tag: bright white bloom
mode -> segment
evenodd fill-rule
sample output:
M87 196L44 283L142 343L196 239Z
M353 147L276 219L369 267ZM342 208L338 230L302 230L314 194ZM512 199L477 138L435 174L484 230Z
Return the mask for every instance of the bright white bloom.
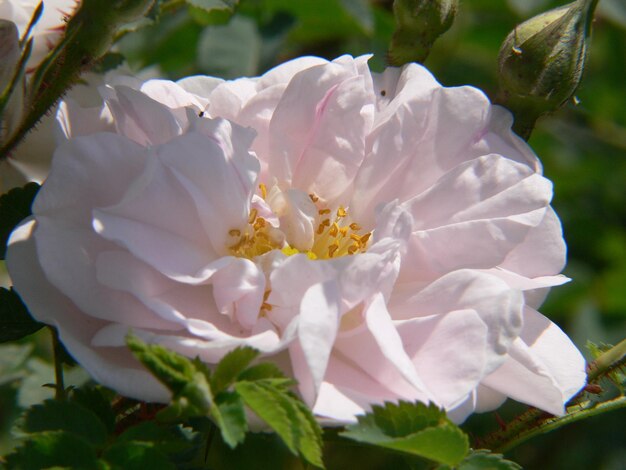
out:
M584 361L565 333L535 310L550 286L562 284L565 249L559 221L550 207L552 188L530 148L510 131L510 113L492 105L480 91L472 87L444 88L418 64L371 74L366 59L343 56L332 62L310 57L291 61L257 78L224 81L196 76L179 82L148 81L138 89L127 86L103 87L104 107L82 108L69 101L61 105L59 119L69 141L57 149L50 174L34 204L34 215L13 233L7 261L16 288L37 319L57 326L64 344L95 379L123 394L145 400L166 401L169 394L130 355L123 341L130 328L143 338L212 364L237 345L252 345L298 380L301 394L320 419L349 423L372 404L401 399L431 401L447 408L458 422L472 412L497 408L507 396L557 414L585 382Z

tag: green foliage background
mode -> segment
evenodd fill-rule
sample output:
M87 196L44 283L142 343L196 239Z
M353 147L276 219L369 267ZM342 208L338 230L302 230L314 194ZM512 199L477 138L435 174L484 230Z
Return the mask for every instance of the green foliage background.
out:
M577 95L579 104L571 103L552 116L541 119L529 142L544 163L545 174L554 182L554 206L562 220L570 258L565 273L574 281L553 291L541 310L566 330L584 352L586 341L615 343L626 336L626 3L622 0L601 0L596 16L587 67ZM123 35L116 46L136 71L147 67L150 75L175 79L194 74L208 74L229 78L256 75L292 57L311 54L331 59L346 53L354 55L373 53L372 68L379 70L385 66L385 53L394 28L390 0L241 0L232 18L226 11L208 14L201 9L208 3L231 4L235 1L191 0L191 8L175 1L166 3L158 23ZM471 84L482 89L490 96L495 96L497 55L502 40L515 25L534 14L563 3L547 0L462 0L454 27L437 42L426 64L444 86ZM527 469L626 469L626 409L581 422L521 445L507 456ZM22 408L52 396L53 391L40 385L54 380L47 328L24 341L0 346L0 456L14 445L9 430ZM464 427L479 434L498 427L494 413L472 417ZM67 382L79 384L89 380L79 368L68 369ZM511 403L499 411L505 419L524 408Z

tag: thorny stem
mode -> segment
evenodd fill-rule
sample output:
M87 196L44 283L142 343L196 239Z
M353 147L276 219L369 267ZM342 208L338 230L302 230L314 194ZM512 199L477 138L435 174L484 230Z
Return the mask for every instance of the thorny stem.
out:
M626 358L626 338L621 342L604 352L588 365L588 383L593 383L612 370L617 365Z
M504 453L534 437L554 430L568 424L606 412L615 410L626 407L626 396L619 396L619 397L600 403L594 403L588 400L568 407L567 414L560 417L551 417L535 423L533 427L520 431L512 436L507 435L502 439L488 439L481 442L481 445L491 449L493 452Z
M62 356L62 346L58 336L58 332L55 328L49 327L52 334L53 350L55 377L55 399L62 401L66 398L63 373Z
M584 387L579 394L570 401L572 405L567 408L567 412L564 416L556 417L535 408L531 408L504 425L503 430L495 432L476 442L477 447L488 448L495 452L503 453L510 450L535 436L549 432L567 424L606 412L626 407L626 396L622 395L606 401L600 402L588 400L582 400L585 392ZM588 365L588 385L597 382L618 367L622 366L626 358L626 338L619 343L603 353Z

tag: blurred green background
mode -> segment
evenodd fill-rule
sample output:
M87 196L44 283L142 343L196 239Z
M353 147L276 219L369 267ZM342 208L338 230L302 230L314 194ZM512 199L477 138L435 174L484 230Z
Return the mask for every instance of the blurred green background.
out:
M571 103L552 116L541 119L529 142L543 162L545 173L554 183L554 206L562 220L570 255L565 273L573 282L554 290L541 310L566 330L584 353L586 340L611 343L626 337L626 0L601 0L596 14L590 52L582 84L577 93L578 104ZM290 58L310 54L332 59L346 53L354 55L373 53L372 68L380 71L385 65L385 54L394 26L390 0L241 0L234 16L206 13L201 9L170 2L157 23L129 33L119 40L117 47L135 71L147 68L149 75L175 79L194 74L208 74L229 78L257 75ZM495 97L497 55L501 42L516 25L532 15L564 3L547 0L463 0L454 27L437 42L426 64L444 86L472 84ZM516 449L508 456L528 469L626 469L626 409L578 423L531 441ZM0 424L4 438L0 440L0 456L12 444L6 435L20 408L52 393L39 385L53 379L48 349L49 334L44 330L22 344L0 345ZM470 418L466 428L475 433L498 427L493 413ZM524 408L512 403L498 412L505 418ZM80 383L87 378L77 370L68 382ZM201 5L214 0L195 0L188 3Z

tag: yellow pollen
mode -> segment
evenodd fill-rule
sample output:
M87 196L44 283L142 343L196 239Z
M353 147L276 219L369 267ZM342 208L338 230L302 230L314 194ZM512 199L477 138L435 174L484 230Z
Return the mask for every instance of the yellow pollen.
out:
M343 227L339 229L340 232L342 237L345 237L348 231L349 227Z
M354 254L361 248L359 244L352 244L348 249L348 253L350 254Z
M360 241L361 245L363 245L367 243L372 234L372 232L368 232L361 237Z
M333 236L331 237L336 237L339 232L339 227L335 221L330 228L329 231L329 235Z
M255 208L251 209L250 214L248 219L248 223L251 224L254 222L257 216L257 210L258 209Z
M351 230L357 231L361 230L361 226L360 226L356 223L351 223L349 226Z
M314 203L318 202L319 198L319 197L312 193L310 195L309 193L309 197Z
M267 195L267 188L265 184L264 183L260 183L259 186L260 192L261 190L261 195L263 199L266 199Z
M328 248L328 254L329 258L332 258L335 252L339 249L339 245L338 241L334 241Z
M321 215L328 214L332 213L331 212L331 210L327 208L326 209L322 209L317 212Z
M342 206L339 206L338 210L337 208L337 217L342 218L346 217L347 213L346 209Z
M233 244L229 246L230 252L235 256L251 259L275 249L280 249L282 245L282 241L272 237L272 228L263 217L257 217L258 213L256 209L251 209L248 220L249 225L242 231L238 229L232 229L227 233L234 237L238 237L238 240Z
M361 242L362 237L354 233L351 233L349 238L360 244Z

